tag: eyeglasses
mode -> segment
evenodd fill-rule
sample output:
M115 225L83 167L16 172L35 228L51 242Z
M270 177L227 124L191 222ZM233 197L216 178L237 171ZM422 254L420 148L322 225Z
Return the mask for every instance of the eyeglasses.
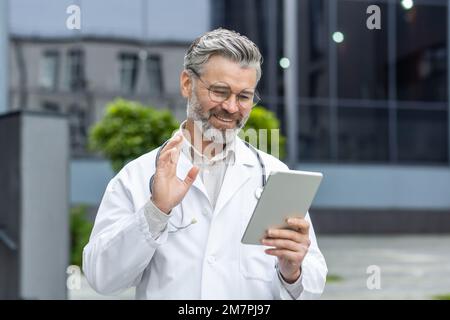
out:
M228 100L233 93L230 87L227 83L221 82L216 82L213 84L208 86L201 78L201 77L196 71L191 68L188 69L193 72L196 77L202 82L205 87L209 92L209 96L210 100L216 103L222 103ZM243 89L242 91L236 94L235 93L237 102L240 107L245 109L254 107L261 100L256 92L252 89Z

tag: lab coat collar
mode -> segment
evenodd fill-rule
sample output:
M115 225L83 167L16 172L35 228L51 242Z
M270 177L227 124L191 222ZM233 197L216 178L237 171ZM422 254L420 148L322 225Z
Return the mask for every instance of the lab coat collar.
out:
M249 147L247 147L241 139L237 137L235 141L236 155L236 161L234 165L228 166L220 192L217 201L214 211L214 215L218 215L225 206L241 188L243 184L249 180L251 176L251 167L258 163L257 157Z
M258 160L256 156L250 148L246 146L244 142L237 136L234 142L235 162L229 165L226 171L224 179L214 211L215 214L220 212L228 201L231 199L240 188L250 177L250 168L258 164ZM193 165L190 159L181 151L177 167L177 177L182 180L184 180L187 174ZM199 190L208 200L208 194L204 185L198 175L196 179L192 185Z
M258 160L256 156L252 150L248 147L247 148L246 144L238 137L237 136L234 142L235 146L234 145L236 164L251 166L259 165L258 164Z

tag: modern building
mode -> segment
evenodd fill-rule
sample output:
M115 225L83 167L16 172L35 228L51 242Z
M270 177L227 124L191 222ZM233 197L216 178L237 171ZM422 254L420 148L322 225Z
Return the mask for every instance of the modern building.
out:
M283 56L287 32L296 32L298 60L290 63L296 69L298 76L298 92L296 106L296 135L298 168L324 171L325 177L312 212L320 230L326 232L400 232L450 231L450 165L449 160L450 144L448 92L449 88L448 21L449 12L448 1L430 1L302 0L296 1L297 12L284 12L286 1L255 1L220 0L213 2L212 16L213 26L224 26L248 35L261 47L265 58L262 84L263 101L286 123L286 109L282 79L284 70L278 65ZM374 4L379 8L380 29L369 29L366 22L373 13L367 9ZM286 14L296 15L297 30L285 30Z
M282 131L286 134L286 106L284 96L284 70L279 61L285 57L286 28L286 14L294 15L298 26L295 30L298 55L297 61L289 61L298 76L297 102L295 106L295 135L287 137L297 146L297 169L323 171L325 178L310 213L318 232L450 232L450 141L448 91L449 6L446 0L386 0L382 1L350 0L297 0L295 12L285 12L285 1L259 0L131 1L77 0L51 1L9 0L9 109L32 109L69 114L71 122L72 160L71 169L71 204L85 203L95 208L100 200L107 182L113 175L108 163L85 153L86 132L89 126L100 118L107 102L119 96L170 109L181 119L185 116L185 103L179 96L178 79L185 50L192 39L212 28L223 26L245 34L259 45L264 56L263 77L259 86L263 105L274 111L282 121ZM66 25L67 7L76 3L81 9L81 30L69 30ZM366 9L373 4L379 8L382 29L369 29L366 22L370 15Z

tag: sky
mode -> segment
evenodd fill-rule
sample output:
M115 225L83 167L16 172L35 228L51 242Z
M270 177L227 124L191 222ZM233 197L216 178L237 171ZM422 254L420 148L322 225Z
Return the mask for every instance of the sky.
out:
M78 35L81 31L82 35L88 35L127 38L146 39L150 41L191 41L200 34L206 32L210 27L210 13L209 0L116 0L9 0L9 33L15 35L45 37L60 37ZM67 8L72 4L80 6L81 30L71 30L66 27L66 21L71 14L66 12Z

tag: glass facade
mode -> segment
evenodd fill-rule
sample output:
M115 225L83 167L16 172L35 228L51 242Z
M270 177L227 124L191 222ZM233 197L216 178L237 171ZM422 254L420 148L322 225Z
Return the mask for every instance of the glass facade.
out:
M442 0L414 1L411 7L403 5L401 1L390 0L378 1L352 0L301 0L297 2L298 29L298 161L350 163L436 164L449 164L448 65L448 23L447 1ZM259 88L263 99L261 104L275 111L284 125L283 86L283 72L278 63L283 56L283 1L277 1L275 5L269 1L222 1L212 1L213 27L221 26L233 29L248 36L259 45L264 56L263 75ZM377 5L380 9L380 29L369 29L365 23L370 16L366 11L369 5Z

